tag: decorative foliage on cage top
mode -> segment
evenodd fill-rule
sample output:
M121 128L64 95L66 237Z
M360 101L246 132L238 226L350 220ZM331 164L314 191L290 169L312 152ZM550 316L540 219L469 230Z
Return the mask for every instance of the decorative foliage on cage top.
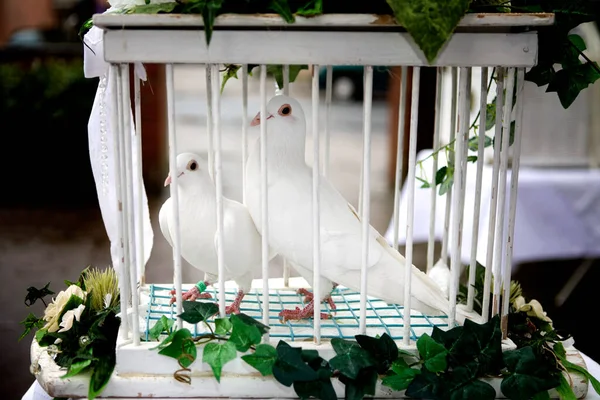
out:
M108 13L145 14L172 13L177 14L201 14L203 18L206 41L210 45L215 20L218 15L227 13L246 14L266 14L275 12L288 23L294 23L297 17L312 17L324 14L369 14L392 15L397 23L407 30L421 50L429 63L433 63L466 13L554 13L556 17L554 26L539 28L539 63L526 74L526 79L540 86L547 86L547 92L556 92L563 107L568 109L581 91L600 78L600 67L583 53L587 46L581 37L570 33L572 29L585 22L598 21L600 13L596 4L590 0L563 0L543 1L515 0L508 2L501 0L453 0L442 2L435 0L381 0L359 3L325 0L257 0L253 1L239 0L109 0L111 7ZM237 77L236 73L240 66L226 66L223 86L230 77ZM93 24L89 19L81 28L81 37ZM270 66L271 71L280 76L282 72L281 66ZM279 87L283 86L282 79L277 79ZM296 78L291 76L290 83Z
M204 324L208 330L196 336L187 328L175 329L173 320L164 316L141 339L160 342L151 351L176 359L181 368L174 372L174 378L181 383L191 383L191 367L202 350L202 362L208 364L219 383L224 365L239 357L265 377L272 376L278 383L292 388L300 398L336 399L331 379L337 379L345 385L345 398L354 400L375 394L377 383L413 398L446 399L495 399L497 394L494 388L482 378L499 378L502 395L509 399L549 398L548 391L554 389L562 399L575 399L569 373L576 373L589 379L595 391L600 393L600 383L584 368L569 361L565 349L573 345L569 335L557 331L537 300L531 300L527 305L517 282L511 282L511 309L508 315L508 336L516 345L516 349L503 352L500 316L495 316L486 323L480 324L467 320L464 325L445 331L435 327L431 335L425 334L418 339L414 353L399 349L389 335L376 336L356 335L354 340L335 338L330 342L336 355L327 361L317 351L294 347L281 340L274 346L261 340L270 327L245 314L234 314L207 322L218 313L218 306L212 302L186 301L180 318L190 324ZM120 318L118 314L119 297L116 275L111 267L104 271L85 269L77 282L64 281L68 288L60 293L47 307L43 319L30 314L22 323L26 328L21 338L36 328L35 340L67 371L63 378L83 375L89 378L89 398L94 399L101 393L111 377L115 363L115 348ZM53 293L47 284L44 288L29 287L26 302L28 306ZM476 284L481 298L483 281L479 279ZM31 372L38 374L40 369L34 361Z

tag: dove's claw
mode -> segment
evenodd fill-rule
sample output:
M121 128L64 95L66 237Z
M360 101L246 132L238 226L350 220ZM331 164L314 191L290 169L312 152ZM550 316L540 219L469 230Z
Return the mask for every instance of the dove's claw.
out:
M304 298L304 303L308 303L313 300L314 296L313 293L304 288L300 288L297 290L297 294L306 296Z
M209 299L213 297L207 292L200 293L197 287L194 286L189 290L183 293L182 296L182 300L185 301L194 301L197 299ZM176 301L175 294L176 294L176 290L171 290L170 294L173 296L170 301L170 304L172 304Z
M240 312L240 307L243 297L244 299L245 293L241 290L237 293L236 297L232 303L228 306L226 306L226 314L228 315L235 314L239 314ZM218 307L218 305L220 304L216 303Z
M308 319L314 316L314 302L312 299L302 310L298 307L294 310L283 310L279 313L280 321L285 322L289 320L297 320ZM321 313L321 319L330 319L332 315L325 313Z

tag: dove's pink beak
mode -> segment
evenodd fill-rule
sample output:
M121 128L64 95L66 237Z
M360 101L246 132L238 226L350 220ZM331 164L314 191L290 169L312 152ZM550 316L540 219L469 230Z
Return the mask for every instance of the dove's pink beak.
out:
M252 126L256 126L260 124L260 112L257 113L257 114L251 122L250 125ZM266 119L268 120L269 119L273 118L273 115L269 115Z
M164 183L164 185L165 187L171 184L172 178L171 180L171 175L169 174L166 179ZM185 173L182 172L177 176L180 177Z

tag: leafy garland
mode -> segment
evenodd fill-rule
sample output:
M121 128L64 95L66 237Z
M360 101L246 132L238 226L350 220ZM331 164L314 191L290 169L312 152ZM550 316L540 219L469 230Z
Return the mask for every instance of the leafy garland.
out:
M429 62L433 62L466 13L485 12L554 13L556 23L552 26L539 28L539 53L538 64L527 73L526 79L540 86L547 86L547 92L556 92L563 107L568 109L581 91L600 78L600 67L584 55L585 43L581 38L570 35L572 29L584 22L599 21L600 8L594 0L451 0L443 2L432 0L374 0L365 4L351 4L329 0L256 0L251 2L243 0L176 0L166 3L155 3L151 0L145 0L145 5L136 5L135 1L117 10L111 12L129 14L156 14L160 13L201 14L203 18L206 41L209 45L212 36L215 19L218 15L226 13L251 14L276 12L288 23L294 23L296 16L311 17L328 13L369 13L393 15L398 23L406 28ZM237 78L238 65L226 66L223 84L231 77ZM80 37L93 26L91 19L82 24ZM281 75L281 66L272 67ZM278 79L278 86L283 87L282 79ZM290 82L294 82L295 76L290 76ZM555 68L556 64L561 66L560 71Z

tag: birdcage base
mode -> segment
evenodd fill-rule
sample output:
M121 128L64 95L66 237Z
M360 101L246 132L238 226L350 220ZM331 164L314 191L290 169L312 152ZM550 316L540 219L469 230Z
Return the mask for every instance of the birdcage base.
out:
M141 367L150 364L160 368L164 373L149 374L145 373L123 373L115 372L99 398L151 398L155 399L218 398L254 398L261 399L284 398L297 398L293 388L278 383L272 376L264 377L247 365L239 358L231 361L225 367L219 384L206 364L200 365L197 360L193 365L190 384L179 382L172 375L179 367L174 360L164 356L160 356L154 351L148 350L157 344L153 342L134 347L130 344L122 344L119 348L117 366L120 370L124 365ZM89 381L88 374L62 379L66 371L57 365L44 349L40 347L34 339L31 348L31 363L38 366L36 377L39 383L50 396L70 398L86 398ZM572 374L573 390L578 399L585 397L588 389L588 380L581 375ZM403 392L394 392L378 383L375 398L407 398ZM567 357L571 362L585 367L585 362L577 350L572 347L567 350ZM500 389L501 379L497 378L484 379L495 388L498 398L503 398ZM339 399L344 397L344 385L336 379L331 380ZM550 390L551 399L560 399L555 390Z

